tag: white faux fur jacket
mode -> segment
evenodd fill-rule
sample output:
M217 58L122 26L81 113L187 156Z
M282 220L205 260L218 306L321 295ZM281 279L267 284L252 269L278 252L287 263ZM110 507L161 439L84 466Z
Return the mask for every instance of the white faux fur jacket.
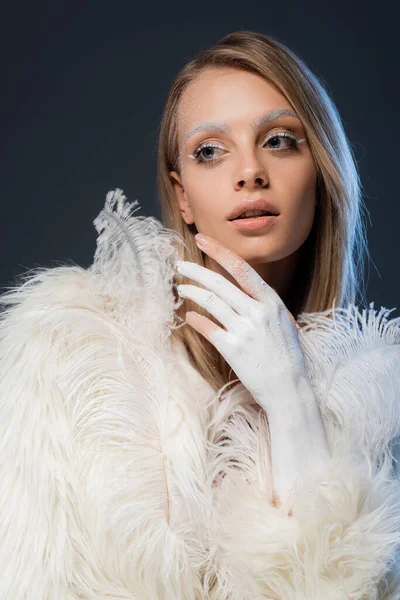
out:
M301 313L299 335L312 385L319 401L333 457L317 480L303 479L294 496L290 515L272 503L268 418L242 385L225 390L219 397L191 364L186 348L171 335L176 307L184 301L174 298L172 280L179 251L170 243L177 235L152 217L137 216L120 189L108 194L105 207L94 222L99 235L93 264L88 270L74 264L36 270L0 297L3 307L0 329L0 600L378 600L400 599L400 472L396 457L400 436L400 318L388 320L389 309L336 308L333 321L325 313Z

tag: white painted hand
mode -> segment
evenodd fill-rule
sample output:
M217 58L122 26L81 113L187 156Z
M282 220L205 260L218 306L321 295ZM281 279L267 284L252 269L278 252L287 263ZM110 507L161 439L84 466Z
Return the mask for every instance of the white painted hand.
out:
M304 358L299 341L296 322L275 290L265 282L247 262L213 238L207 236L205 245L198 243L199 247L233 276L242 289L237 287L220 274L195 263L187 261L178 261L177 268L179 273L200 283L206 290L193 285L181 285L177 288L180 296L187 297L194 301L211 313L225 328L220 327L205 317L195 312L186 312L186 322L207 338L221 354L256 401L271 414L289 406L282 406L286 398L292 401L298 386L307 376Z

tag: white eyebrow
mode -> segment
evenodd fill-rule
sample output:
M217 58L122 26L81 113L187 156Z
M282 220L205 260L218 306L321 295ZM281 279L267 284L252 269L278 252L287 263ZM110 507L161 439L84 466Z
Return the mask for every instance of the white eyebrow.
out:
M284 108L286 109L273 109L254 120L251 125L253 129L257 130L267 123L276 119L282 116L291 116L300 120L296 112L291 109ZM213 131L228 134L230 133L230 129L226 124L217 122L201 122L184 135L183 142L184 144L193 134L205 131Z

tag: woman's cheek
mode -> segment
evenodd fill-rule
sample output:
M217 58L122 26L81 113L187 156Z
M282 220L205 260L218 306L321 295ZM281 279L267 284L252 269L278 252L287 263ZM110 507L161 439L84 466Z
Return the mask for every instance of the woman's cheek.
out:
M186 186L186 190L190 198L197 204L201 203L202 207L204 204L212 206L215 202L215 198L221 196L218 188L218 184L221 185L221 177L216 172L210 173L211 169L204 166L201 170L198 166L198 171L190 174L191 176L187 177Z
M313 207L311 203L305 203L304 207L298 211L297 215L295 215L294 226L294 235L300 245L304 243L311 231L313 223L315 216L315 212Z

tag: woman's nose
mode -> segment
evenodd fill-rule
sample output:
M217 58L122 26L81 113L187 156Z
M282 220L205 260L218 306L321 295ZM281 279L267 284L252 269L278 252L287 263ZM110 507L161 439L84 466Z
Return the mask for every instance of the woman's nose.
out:
M266 169L254 155L252 158L248 158L236 174L235 188L240 189L246 186L250 188L263 187L268 186L269 178Z

